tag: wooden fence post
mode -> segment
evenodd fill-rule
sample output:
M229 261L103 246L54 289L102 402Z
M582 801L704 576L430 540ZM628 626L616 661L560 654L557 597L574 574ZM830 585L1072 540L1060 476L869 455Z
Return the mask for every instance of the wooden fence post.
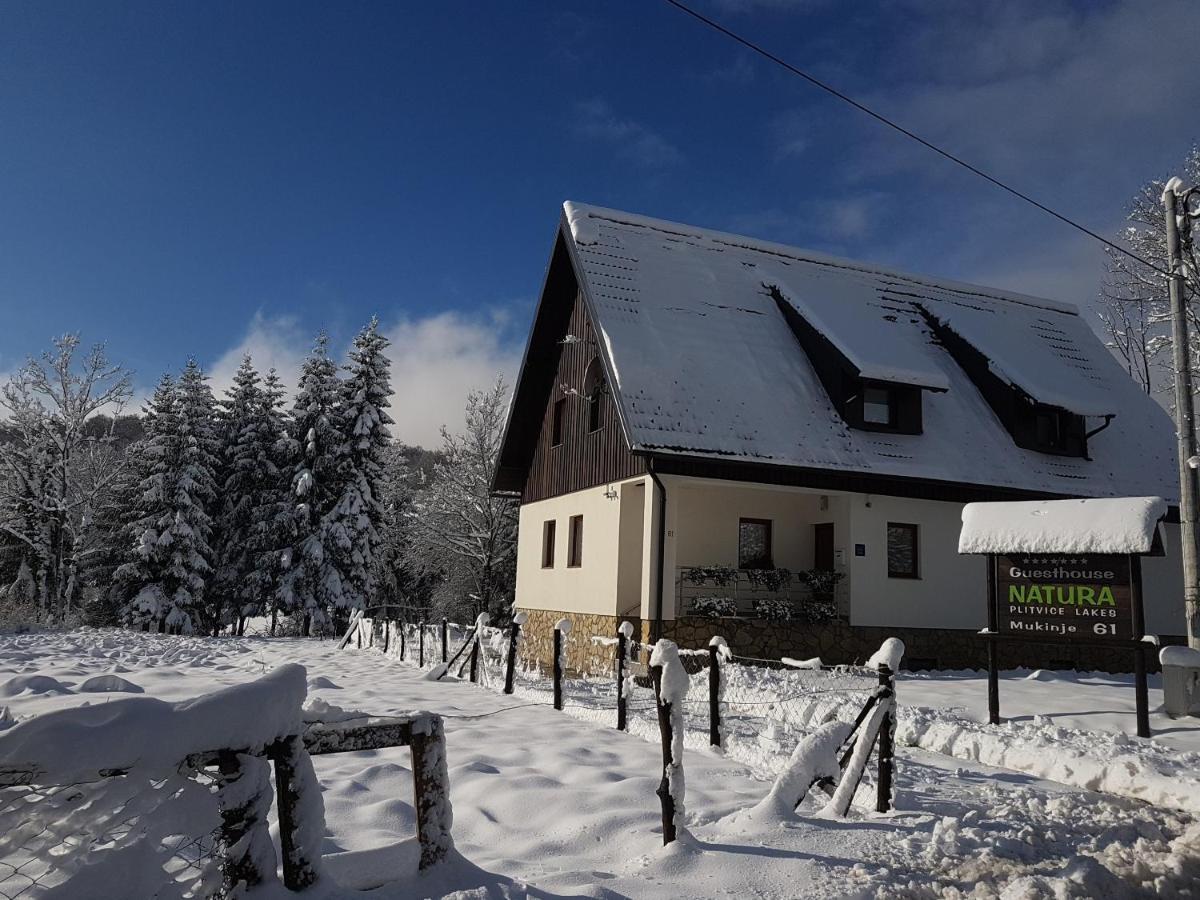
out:
M298 806L302 789L319 790L314 783L305 784L311 780L311 763L307 763L308 772L301 772L301 754L306 754L302 737L297 735L281 739L271 750L274 762L282 865L284 886L291 891L299 891L316 882L318 877L313 862L304 855L305 838L304 830L313 824L305 822Z
M480 643L480 634L478 628L472 640L472 645L470 657L470 683L478 683L478 662Z
M400 656L401 660L406 660L406 621L402 621L399 623L400 645Z
M617 643L616 678L617 713L617 730L627 731L627 699L625 695L625 670L628 638L626 632L626 623L622 623L618 628Z
M425 624L423 620L418 624L419 634L419 667L423 668L424 664L425 628Z
M714 747L721 747L720 687L721 680L720 661L721 649L725 644L724 639L714 636L709 643L709 675L708 679L709 695L710 745Z
M504 693L512 695L514 691L515 665L521 628L526 618L524 612L518 612L514 617L510 629L509 644L506 663L506 667Z
M257 886L274 870L274 852L267 826L266 815L270 805L268 766L265 760L230 750L223 750L218 753L219 787L217 797L221 820L220 830L222 854L222 896L237 896L240 890ZM260 870L259 862L270 859L270 873Z
M880 725L878 741L878 757L879 765L876 808L877 812L887 812L891 809L893 789L894 747L894 732L896 720L896 699L894 674L887 664L879 664L878 673L881 697L879 701L888 704L887 712Z
M414 780L414 806L417 822L417 834L420 847L419 869L424 870L444 860L453 845L450 828L452 816L445 748L444 724L440 716L428 714L424 729L414 724L411 740L412 767Z
M448 660L448 619L444 616L441 621L441 662L446 663Z
M651 665L650 671L655 693L662 748L663 763L661 780L656 792L661 802L664 845L674 842L677 837L675 825L675 803L671 792L669 774L672 764L673 729L671 720L672 706L671 702L664 703L662 699L662 683L663 667L659 665Z
M387 616L387 609L385 605L384 609L383 628L384 638L383 653L387 655L390 643L390 622Z
M555 626L553 638L553 705L556 710L562 710L563 706L562 685L563 672L562 667L563 632L559 626L561 622Z

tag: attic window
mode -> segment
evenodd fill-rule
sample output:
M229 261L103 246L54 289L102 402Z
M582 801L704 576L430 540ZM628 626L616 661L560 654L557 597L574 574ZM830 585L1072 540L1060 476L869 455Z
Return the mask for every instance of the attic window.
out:
M603 426L603 397L606 392L606 386L599 358L595 356L589 365L585 382L585 386L587 409L587 431L590 433L598 431Z
M811 323L774 288L769 288L770 293L810 362L837 411L850 427L869 431L914 434L922 434L922 389L944 390L944 388L903 383L864 376L863 369L856 365L824 334Z
M984 352L922 306L922 312L940 342L970 378L1018 447L1048 454L1087 458L1087 436L1085 416L1038 400L1015 384L998 376L994 364Z
M890 427L894 426L896 417L894 391L888 388L875 386L863 388L863 423Z

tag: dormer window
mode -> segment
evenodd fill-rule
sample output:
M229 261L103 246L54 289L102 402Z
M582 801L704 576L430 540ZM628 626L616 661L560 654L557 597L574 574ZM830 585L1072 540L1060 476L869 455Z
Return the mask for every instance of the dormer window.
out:
M944 375L918 369L912 356L903 356L904 366L885 363L872 364L862 358L856 363L846 354L852 350L836 345L827 335L816 329L778 289L769 289L779 308L813 367L835 408L850 427L867 431L912 434L922 434L922 390L943 390ZM912 377L913 383L890 379L894 377ZM889 380L871 376L877 374L888 374Z
M997 374L997 368L985 354L951 327L923 308L927 322L944 347L969 377L1007 430L1018 447L1046 454L1087 458L1087 431L1085 416L1060 407L1039 401L1025 390Z
M863 393L863 420L865 424L889 427L894 427L896 419L896 404L893 390L879 386L864 386Z

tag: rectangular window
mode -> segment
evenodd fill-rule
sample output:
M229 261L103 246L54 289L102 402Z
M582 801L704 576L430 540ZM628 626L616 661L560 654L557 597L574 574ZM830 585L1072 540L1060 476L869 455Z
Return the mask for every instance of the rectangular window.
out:
M548 520L544 522L543 531L542 558L542 567L548 569L554 567L556 524L556 520Z
M560 446L563 442L563 437L565 414L565 406L566 402L565 398L560 398L555 403L553 408L552 429L552 446Z
M887 527L887 554L888 578L919 578L919 559L918 526L913 524L893 523L888 522Z
M895 406L893 392L889 389L878 387L863 387L863 421L868 424L891 426L895 425Z
M763 519L740 518L739 523L738 550L739 569L766 569L773 568L772 553L772 521Z
M570 518L569 529L568 567L580 567L582 563L583 523L583 515L577 515Z

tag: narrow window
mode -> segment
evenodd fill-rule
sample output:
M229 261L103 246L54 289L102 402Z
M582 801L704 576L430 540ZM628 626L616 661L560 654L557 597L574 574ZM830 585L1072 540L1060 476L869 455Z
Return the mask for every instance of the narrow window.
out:
M919 578L919 560L918 526L913 524L889 523L887 525L887 552L888 578Z
M585 386L587 406L587 429L589 433L599 430L603 424L603 397L606 392L606 386L599 358L595 356L589 365L585 382Z
M583 519L582 514L570 517L569 528L568 567L580 567L582 563Z
M863 419L865 423L892 427L896 423L895 406L893 392L887 388L877 387L863 387Z
M553 408L552 431L552 446L560 446L563 442L563 433L565 413L565 406L566 402L565 398L560 398L555 403Z
M1035 438L1038 445L1049 450L1059 450L1062 446L1062 436L1061 417L1054 411L1043 410L1036 413L1035 426Z
M772 555L772 521L763 519L740 518L739 523L739 536L738 551L739 569L766 569L773 568Z
M556 525L556 520L548 520L544 522L543 531L542 558L542 567L547 569L554 568Z

